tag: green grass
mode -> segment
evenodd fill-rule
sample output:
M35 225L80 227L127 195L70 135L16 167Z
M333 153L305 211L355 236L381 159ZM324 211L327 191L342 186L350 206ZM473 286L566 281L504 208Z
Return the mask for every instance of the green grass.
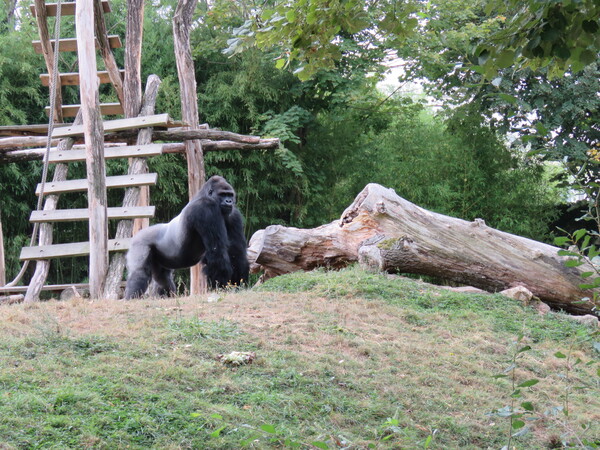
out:
M528 433L511 441L519 448L549 448L564 440L577 445L577 439L600 440L600 401L597 356L593 340L583 339L592 331L558 313L542 317L521 303L496 295L462 294L431 287L421 282L366 273L355 267L338 272L318 271L280 276L252 290L224 294L220 303L209 303L201 297L125 302L47 302L30 307L22 305L0 307L0 448L196 448L209 449L298 447L379 448L500 448L508 442L509 419L488 414L511 403L511 380L492 377L505 370L518 346L529 345L532 349L520 355L514 375L518 383L535 378L541 382L522 391L523 399L536 406ZM234 351L253 352L257 355L252 364L233 367L222 364L216 356ZM545 411L563 404L568 391L570 415L544 415ZM553 356L558 350L566 354L572 342L572 370L566 371L566 360Z

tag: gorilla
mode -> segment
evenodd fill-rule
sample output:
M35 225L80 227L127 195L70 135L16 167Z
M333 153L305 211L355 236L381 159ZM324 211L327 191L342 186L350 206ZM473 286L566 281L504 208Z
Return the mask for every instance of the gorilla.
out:
M157 224L141 230L134 237L127 255L127 263L128 275L125 293L126 299L142 297L152 279L157 286L157 295L162 296L174 295L176 288L172 277L174 269L190 267L201 261L204 265L204 273L211 289L228 286L228 284L239 285L247 283L249 271L249 266L246 254L247 245L243 230L243 218L236 206L235 190L222 176L213 176L206 182L195 196L183 209L179 215L166 224Z

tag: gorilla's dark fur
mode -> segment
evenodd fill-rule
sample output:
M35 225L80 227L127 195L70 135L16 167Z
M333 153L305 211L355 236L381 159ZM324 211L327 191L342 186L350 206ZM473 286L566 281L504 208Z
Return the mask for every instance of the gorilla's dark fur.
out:
M235 193L232 187L222 176L212 176L191 201L186 205L178 216L166 224L157 224L141 230L134 237L127 256L128 276L125 295L127 299L143 296L152 278L158 287L156 294L162 296L174 294L176 289L172 278L173 270L192 266L202 261L204 265L204 271L210 288L223 287L228 284L241 285L247 282L249 269L246 253L246 241L243 231L243 219L235 204Z

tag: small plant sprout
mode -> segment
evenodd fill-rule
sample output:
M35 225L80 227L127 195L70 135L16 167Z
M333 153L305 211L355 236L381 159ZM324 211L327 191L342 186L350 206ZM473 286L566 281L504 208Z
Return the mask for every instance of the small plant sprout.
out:
M495 375L494 378L510 378L512 392L510 396L510 404L489 413L489 415L509 419L508 440L507 444L505 448L510 449L513 438L522 436L529 432L529 428L526 422L537 419L533 415L535 407L532 403L524 399L523 390L535 386L540 381L537 379L530 379L517 384L517 379L516 370L518 366L518 360L522 358L524 354L532 349L529 345L522 345L523 335L518 336L516 343L516 349L513 353L509 364L502 373Z

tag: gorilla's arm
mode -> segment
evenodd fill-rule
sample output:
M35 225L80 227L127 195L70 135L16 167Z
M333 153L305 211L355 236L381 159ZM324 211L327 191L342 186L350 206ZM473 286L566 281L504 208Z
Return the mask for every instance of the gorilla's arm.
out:
M215 202L202 201L194 204L194 207L189 209L186 219L190 226L201 239L204 249L204 254L202 258L204 265L204 273L208 280L210 287L225 287L231 278L232 272L231 263L228 252L229 242L225 221L221 213L219 204Z
M247 245L245 236L243 230L243 219L238 209L234 209L227 221L227 227L230 244L228 251L233 271L231 278L232 283L240 286L248 282L249 272L249 265L247 257Z

